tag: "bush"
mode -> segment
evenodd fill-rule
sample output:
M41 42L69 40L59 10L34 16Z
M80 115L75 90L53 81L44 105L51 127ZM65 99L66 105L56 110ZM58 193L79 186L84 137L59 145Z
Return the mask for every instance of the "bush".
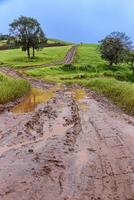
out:
M17 79L6 76L2 74L0 74L0 104L2 104L6 103L10 101L12 101L22 96L30 90L30 84L26 81L21 79Z

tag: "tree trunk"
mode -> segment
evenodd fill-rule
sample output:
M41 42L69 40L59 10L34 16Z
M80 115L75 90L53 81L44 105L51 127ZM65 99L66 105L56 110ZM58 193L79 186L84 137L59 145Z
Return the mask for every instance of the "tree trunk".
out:
M27 48L27 53L29 59L30 57L30 48Z
M113 63L111 60L109 63L109 68L112 69Z
M33 46L33 57L35 57L35 48Z

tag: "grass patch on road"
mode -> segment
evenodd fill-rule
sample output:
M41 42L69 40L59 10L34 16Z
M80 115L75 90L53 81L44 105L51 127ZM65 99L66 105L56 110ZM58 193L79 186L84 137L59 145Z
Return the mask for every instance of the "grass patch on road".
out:
M30 90L30 86L28 82L24 80L20 79L17 79L9 77L1 73L0 74L0 104L3 104L9 102L9 101L13 101L20 97L21 97L25 94Z
M55 47L43 48L42 50L36 51L36 55L35 58L28 58L26 54L26 52L24 52L20 49L16 49L0 51L0 61L1 65L6 65L17 68L19 67L30 66L37 65L46 64L58 61L63 60L66 54L71 47L72 46L63 46L61 47Z

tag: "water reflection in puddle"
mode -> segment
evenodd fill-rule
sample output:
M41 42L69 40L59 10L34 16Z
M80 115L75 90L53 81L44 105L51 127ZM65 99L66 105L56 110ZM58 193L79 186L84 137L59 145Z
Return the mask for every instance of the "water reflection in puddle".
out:
M61 86L57 85L53 87L48 90L44 91L40 89L36 88L32 88L31 90L24 100L24 101L19 104L12 109L11 112L16 113L25 113L34 111L38 104L42 103L46 103L49 100L54 97L56 92L60 87Z

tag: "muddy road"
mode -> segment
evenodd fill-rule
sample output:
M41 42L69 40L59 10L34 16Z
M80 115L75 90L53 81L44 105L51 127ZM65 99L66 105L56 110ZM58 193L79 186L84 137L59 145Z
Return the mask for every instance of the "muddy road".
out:
M104 98L97 95L89 90L75 86L53 85L38 83L33 83L33 87L40 88L45 95L40 94L36 95L30 94L25 101L10 110L0 114L0 200L91 200L134 200L134 118L124 114Z

